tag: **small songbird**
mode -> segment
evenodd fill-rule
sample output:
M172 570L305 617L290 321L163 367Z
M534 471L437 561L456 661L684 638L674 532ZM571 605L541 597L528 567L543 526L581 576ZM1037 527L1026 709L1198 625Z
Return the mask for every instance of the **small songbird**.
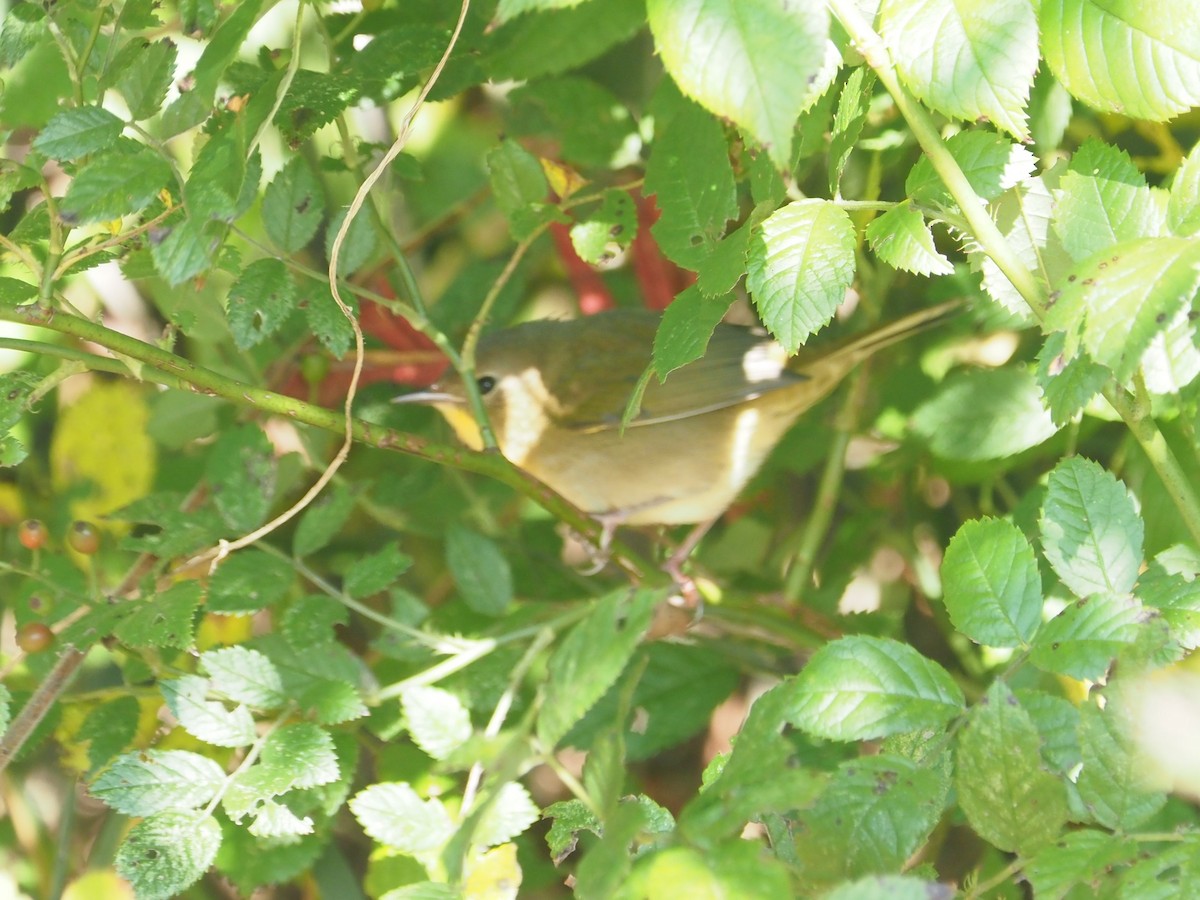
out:
M537 320L488 334L478 344L475 375L501 453L610 529L620 525L706 523L722 514L796 420L835 388L855 366L879 350L941 321L961 307L957 301L926 309L824 349L803 349L793 358L762 329L719 324L703 357L671 373L663 383L651 377L637 414L623 429L622 418L634 387L649 363L660 316L648 310L618 310L573 320ZM428 390L395 398L397 402L431 404L441 413L467 447L481 449L481 431L470 410L462 380L453 371Z

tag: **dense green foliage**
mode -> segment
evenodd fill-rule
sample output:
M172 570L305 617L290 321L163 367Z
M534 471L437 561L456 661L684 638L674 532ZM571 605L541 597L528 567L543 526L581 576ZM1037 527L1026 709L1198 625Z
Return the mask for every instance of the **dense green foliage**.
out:
M480 0L386 0L353 4L123 0L11 4L0 32L0 462L2 645L0 879L33 896L96 896L217 897L290 882L323 897L936 897L1173 897L1200 878L1200 691L1189 654L1200 639L1200 351L1195 324L1200 255L1200 39L1194 3L1079 0ZM427 384L444 354L470 378L479 328L606 305L668 306L645 378L662 378L703 354L716 322L753 314L793 352L957 296L963 315L877 357L796 427L688 563L706 601L695 622L655 563L681 533L622 534L604 571L589 575L561 560L563 524L595 538L596 525L491 454L461 451L432 410L390 405L398 384ZM342 461L343 402L351 388L354 444Z

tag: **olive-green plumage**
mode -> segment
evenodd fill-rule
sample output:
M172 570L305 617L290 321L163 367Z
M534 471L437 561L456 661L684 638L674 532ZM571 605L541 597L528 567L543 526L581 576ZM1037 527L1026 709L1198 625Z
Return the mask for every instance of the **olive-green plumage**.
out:
M484 336L477 349L476 372L501 453L585 511L626 524L672 524L704 522L723 513L797 418L831 392L855 366L880 349L934 324L958 308L956 303L921 311L826 349L802 351L792 359L763 330L718 324L704 357L671 373L663 384L651 378L636 417L622 430L621 419L636 383L648 364L660 316L648 311L615 311L570 321L534 321ZM429 391L396 399L434 404L468 447L481 447L480 431L467 406L464 386L452 373Z

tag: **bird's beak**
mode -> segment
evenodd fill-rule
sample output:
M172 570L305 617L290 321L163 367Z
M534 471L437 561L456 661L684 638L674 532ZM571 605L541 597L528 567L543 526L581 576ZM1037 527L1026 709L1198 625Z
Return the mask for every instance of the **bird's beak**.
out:
M440 403L458 405L463 404L463 399L433 387L426 390L397 396L392 399L391 403L403 404L436 405Z

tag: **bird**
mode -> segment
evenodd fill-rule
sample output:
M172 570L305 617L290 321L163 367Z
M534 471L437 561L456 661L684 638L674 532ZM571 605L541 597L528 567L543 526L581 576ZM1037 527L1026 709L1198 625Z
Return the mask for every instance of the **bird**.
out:
M603 524L605 542L617 526L693 524L705 531L734 501L774 447L805 412L833 391L856 366L877 352L956 313L962 304L953 301L918 311L825 348L803 348L793 358L764 328L717 324L704 356L670 373L663 382L650 377L636 413L625 422L628 402L652 358L653 341L662 316L650 310L619 309L570 320L535 320L484 334L476 350L475 379L501 454ZM395 397L395 402L432 405L469 449L483 449L482 431L471 411L462 376L452 370L427 390ZM689 553L704 532L685 540Z

